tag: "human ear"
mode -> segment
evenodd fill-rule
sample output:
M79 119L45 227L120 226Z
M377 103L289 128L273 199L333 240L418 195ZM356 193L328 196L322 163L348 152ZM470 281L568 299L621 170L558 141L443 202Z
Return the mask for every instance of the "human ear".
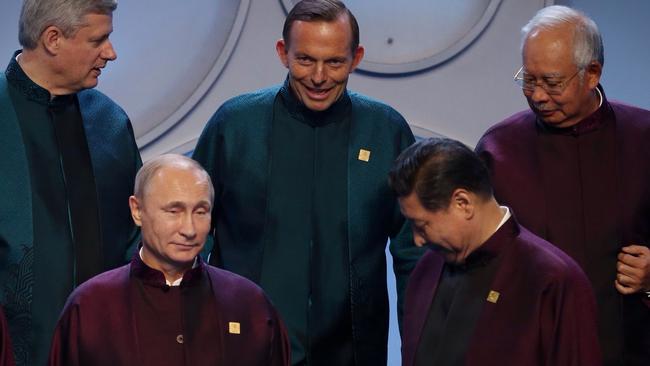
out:
M287 56L288 49L286 48L286 44L284 40L285 39L279 39L276 44L276 51L280 60L285 67L287 68L289 67L288 60L288 54Z
M134 222L136 225L141 227L142 225L141 208L141 204L138 199L134 196L130 196L129 199L129 205L131 213L132 218Z

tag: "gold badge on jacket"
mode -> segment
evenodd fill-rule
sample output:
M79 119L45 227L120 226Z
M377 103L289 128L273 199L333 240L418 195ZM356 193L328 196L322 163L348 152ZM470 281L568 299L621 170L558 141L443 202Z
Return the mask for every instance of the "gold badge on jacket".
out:
M371 151L363 149L360 149L359 152L358 156L358 160L362 161L367 162L371 159L370 158Z
M239 322L230 322L228 323L229 327L229 333L232 334L241 334L241 327Z
M499 298L500 294L499 292L492 290L491 290L488 295L487 297L487 301L496 304Z

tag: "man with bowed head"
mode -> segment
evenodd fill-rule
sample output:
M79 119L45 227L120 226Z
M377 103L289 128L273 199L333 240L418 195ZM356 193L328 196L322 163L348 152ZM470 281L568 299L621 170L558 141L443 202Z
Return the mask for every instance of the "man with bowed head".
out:
M420 253L412 243L408 227L386 182L386 176L393 161L402 150L413 142L413 136L404 118L389 106L348 90L348 78L365 54L359 42L359 27L352 13L339 0L304 0L296 3L286 18L281 39L275 44L279 59L288 70L288 77L283 85L235 97L222 105L205 127L193 155L209 172L215 184L217 203L214 214L215 243L209 262L250 278L264 288L287 324L292 346L292 359L295 365L385 365L387 361L388 313L385 249L389 237L398 289L403 290L408 275Z
M190 365L289 366L289 344L282 322L260 288L247 279L205 264L198 255L205 243L210 227L214 190L208 175L195 161L183 156L169 154L149 160L137 174L133 196L128 199L133 221L142 229L142 246L128 265L96 276L77 288L69 298L56 329L50 355L50 365L72 366L79 365Z
M399 156L390 174L390 184L397 194L403 215L411 221L415 244L432 248L421 258L411 275L406 293L402 343L403 366L445 365L579 365L590 366L602 364L596 329L596 306L593 292L583 271L570 257L546 241L536 236L518 224L514 213L494 199L487 169L477 155L458 141L446 139L427 139L412 145Z
M127 262L127 247L137 239L137 229L130 219L127 201L131 194L135 175L141 162L129 119L122 109L106 96L93 89L107 64L117 58L109 37L112 31L112 15L117 6L115 0L24 0L19 21L19 39L22 49L14 53L5 72L0 75L0 170L4 174L0 182L0 270L0 301L7 319L17 365L41 365L45 363L51 335L66 298L74 288L92 276Z
M600 342L603 348L605 365L650 365L650 276L650 157L650 111L607 100L603 87L599 84L604 62L604 54L601 36L595 23L583 13L564 6L552 6L540 10L522 30L522 67L515 76L531 109L516 114L489 129L478 143L477 150L490 170L496 198L516 211L521 224L566 252L581 266L589 278L595 292L598 305Z

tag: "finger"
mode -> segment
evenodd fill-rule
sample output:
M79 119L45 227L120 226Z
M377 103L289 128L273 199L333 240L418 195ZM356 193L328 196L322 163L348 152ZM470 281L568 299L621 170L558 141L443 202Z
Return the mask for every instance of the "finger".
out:
M642 268L644 264L644 259L630 254L620 253L619 253L617 257L619 261L625 264L635 268Z
M650 255L650 250L647 246L639 245L631 245L620 248L622 252L636 256L643 255Z
M622 285L617 281L615 281L615 287L619 293L626 295L636 292L628 287Z
M617 273L618 273L631 277L637 278L641 278L643 273L643 271L638 268L634 267L633 267L618 260L617 265Z
M622 285L633 289L636 291L636 290L640 289L640 282L639 280L629 276L622 274L618 273L616 276L616 281Z

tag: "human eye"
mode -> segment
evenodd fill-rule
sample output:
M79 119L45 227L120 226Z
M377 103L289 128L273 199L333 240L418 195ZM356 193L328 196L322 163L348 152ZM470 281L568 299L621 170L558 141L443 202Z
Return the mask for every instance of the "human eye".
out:
M312 63L313 62L312 58L309 57L304 55L300 55L296 57L296 61L297 60L299 64L306 65L308 65Z
M328 61L328 64L332 66L338 66L336 67L343 65L344 61L345 60L337 59L333 59Z
M98 47L104 44L108 39L109 38L108 35L103 35L103 36L92 38L89 40L92 45L96 47Z
M563 81L554 79L548 79L550 80L546 80L545 83L549 88L554 88L561 87Z
M524 75L521 79L524 85L535 85L536 83L536 79L532 76L528 75Z

